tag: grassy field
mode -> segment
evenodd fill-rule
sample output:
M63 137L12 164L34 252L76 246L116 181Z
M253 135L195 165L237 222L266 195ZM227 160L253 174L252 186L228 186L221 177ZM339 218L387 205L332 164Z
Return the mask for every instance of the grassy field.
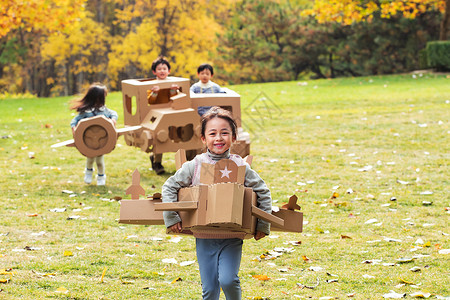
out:
M304 232L300 234L274 232L262 241L245 240L240 275L244 299L380 299L393 291L411 298L421 295L448 300L450 295L449 162L450 76L427 74L406 75L244 85L229 87L241 94L244 127L252 136L251 152L254 156L253 166L271 188L274 205L281 205L293 194L297 195L305 217ZM84 157L74 148L66 147L51 149L50 145L71 138L69 123L73 116L66 98L0 100L0 201L0 299L201 299L201 288L193 238L167 236L162 226L142 226L118 224L120 202L113 199L119 197L128 198L124 191L131 184L131 172L136 168L141 172L141 184L149 194L159 191L163 183L175 170L173 153L164 155L163 163L168 173L160 177L153 173L146 153L127 146L121 136L114 151L105 157L107 180L106 188L83 184ZM107 99L108 106L119 112L118 127L123 127L122 93L110 93ZM269 280L258 280L255 275L266 275Z

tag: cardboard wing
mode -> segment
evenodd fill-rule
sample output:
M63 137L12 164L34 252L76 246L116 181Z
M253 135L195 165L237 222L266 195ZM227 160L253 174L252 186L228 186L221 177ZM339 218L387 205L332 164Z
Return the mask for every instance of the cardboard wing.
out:
M161 203L161 199L147 199L143 200L121 200L119 223L131 224L148 225L164 225L163 215L163 211L156 211L154 206L158 203Z

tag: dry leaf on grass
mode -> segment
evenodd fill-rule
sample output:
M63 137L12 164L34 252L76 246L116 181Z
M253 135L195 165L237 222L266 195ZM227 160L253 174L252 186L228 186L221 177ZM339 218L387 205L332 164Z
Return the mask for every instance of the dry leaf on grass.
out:
M177 264L177 260L173 258L165 258L167 259L162 259L162 262L165 263Z
M415 298L427 298L431 297L431 293L420 291L418 292L416 292L414 293L408 295Z
M182 281L182 278L180 277L175 278L171 283L172 284L173 284L179 281Z
M67 294L69 292L66 288L62 287L60 287L54 292L58 293Z
M302 259L305 261L303 262L310 263L313 261L311 259L304 255L303 254Z
M193 260L191 261L185 261L180 263L180 266L186 266L194 264L196 262Z
M272 279L266 275L252 275L252 277L262 281L266 281Z
M402 298L406 297L406 293L396 293L396 292L391 290L388 294L384 294L383 297L384 298L388 298L393 299L398 298Z
M102 273L100 281L102 284L104 281L104 277L106 273L107 267L105 267Z
M414 283L410 281L404 279L400 277L398 277L398 280L402 283L409 284L410 285L414 285Z

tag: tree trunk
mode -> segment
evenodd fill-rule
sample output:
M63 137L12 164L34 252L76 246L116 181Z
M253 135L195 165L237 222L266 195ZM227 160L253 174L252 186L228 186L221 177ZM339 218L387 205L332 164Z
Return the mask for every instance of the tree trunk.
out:
M440 29L440 35L439 39L442 40L447 40L448 38L448 33L450 25L450 0L446 0L445 9L445 10L441 24Z

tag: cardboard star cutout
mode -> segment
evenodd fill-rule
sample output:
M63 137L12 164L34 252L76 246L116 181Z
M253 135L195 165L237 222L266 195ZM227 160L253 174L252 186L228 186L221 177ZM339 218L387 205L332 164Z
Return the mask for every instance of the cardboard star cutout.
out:
M229 174L233 171L229 170L228 169L226 165L225 168L222 170L219 171L222 173L221 178L225 177L230 178Z

